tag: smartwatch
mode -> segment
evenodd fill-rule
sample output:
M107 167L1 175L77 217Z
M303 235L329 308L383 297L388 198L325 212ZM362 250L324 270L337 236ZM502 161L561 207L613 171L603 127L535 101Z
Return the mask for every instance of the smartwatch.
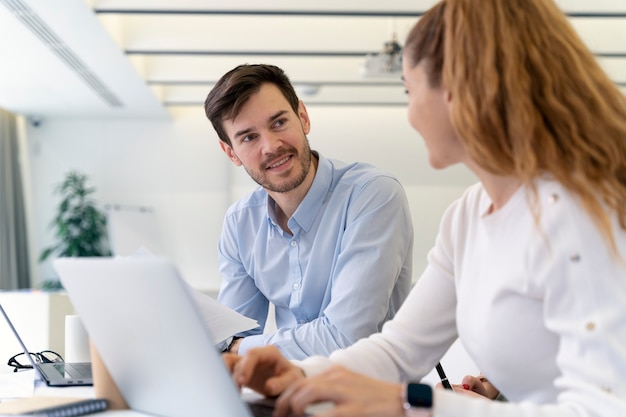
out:
M426 384L409 382L403 385L402 392L402 400L405 411L405 415L408 417L431 417L432 415L431 409L433 402L433 394L431 386Z

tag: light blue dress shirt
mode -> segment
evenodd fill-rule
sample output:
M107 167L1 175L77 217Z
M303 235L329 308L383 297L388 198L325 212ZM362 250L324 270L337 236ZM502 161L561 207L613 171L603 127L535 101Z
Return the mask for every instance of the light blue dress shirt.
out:
M386 320L392 318L408 294L411 286L413 231L408 203L403 187L394 177L364 163L347 164L319 156L319 163L312 186L288 222L292 235L282 229L276 222L274 200L260 187L230 207L226 215L218 248L220 269L223 279L218 301L246 316L257 320L261 327L239 335L245 337L239 347L239 354L253 347L274 344L290 359L301 359L313 355L327 355L337 349L347 347L359 339L379 331ZM275 305L277 332L263 335L270 301Z

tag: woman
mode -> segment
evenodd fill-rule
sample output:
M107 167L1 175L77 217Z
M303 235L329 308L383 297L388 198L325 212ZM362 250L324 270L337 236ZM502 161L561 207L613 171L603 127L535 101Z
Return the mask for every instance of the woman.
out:
M445 212L427 268L395 318L380 332L326 358L314 357L296 364L289 363L272 347L249 352L245 357L225 357L237 382L269 395L279 395L277 414L301 413L308 404L330 400L336 406L330 415L405 416L402 382L418 381L431 370L458 336L484 375L510 400L505 403L470 397L471 390L434 390L432 407L420 411L435 416L626 416L626 99L608 78L557 7L549 0L443 0L425 14L408 36L403 54L403 78L409 98L408 121L424 137L431 165L437 169L463 162L481 179Z

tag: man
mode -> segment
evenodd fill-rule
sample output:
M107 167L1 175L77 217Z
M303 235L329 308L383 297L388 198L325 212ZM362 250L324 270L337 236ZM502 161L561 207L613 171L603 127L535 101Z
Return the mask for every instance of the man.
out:
M261 327L236 336L228 347L229 351L241 354L253 347L271 344L276 346L289 358L300 359L313 355L327 355L381 329L383 323L395 314L408 293L411 282L413 232L409 208L404 190L397 180L370 165L359 163L348 164L326 158L311 149L307 138L311 125L306 108L298 98L288 78L280 68L269 65L241 65L226 73L213 88L205 102L205 111L219 137L222 149L235 166L242 166L260 187L231 206L226 214L218 247L220 270L223 277L219 301L244 315L257 320ZM270 301L275 307L277 332L263 335Z

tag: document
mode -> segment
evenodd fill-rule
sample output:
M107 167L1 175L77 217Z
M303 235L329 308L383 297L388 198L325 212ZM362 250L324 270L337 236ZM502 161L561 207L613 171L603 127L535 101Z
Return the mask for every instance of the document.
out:
M194 299L210 334L217 345L235 334L259 327L258 322L240 314L230 308L223 305L210 296L194 288L185 281L181 279L186 286L189 293ZM133 253L129 258L150 257L156 257L147 247L142 246Z
M25 370L18 372L12 372L0 373L0 399L23 398L31 397L34 395L35 385L35 370Z
M235 334L255 328L260 326L257 321L244 316L229 308L221 304L216 300L208 295L201 292L190 286L189 284L185 283L190 293L195 299L197 306L214 341L218 344L222 342Z

